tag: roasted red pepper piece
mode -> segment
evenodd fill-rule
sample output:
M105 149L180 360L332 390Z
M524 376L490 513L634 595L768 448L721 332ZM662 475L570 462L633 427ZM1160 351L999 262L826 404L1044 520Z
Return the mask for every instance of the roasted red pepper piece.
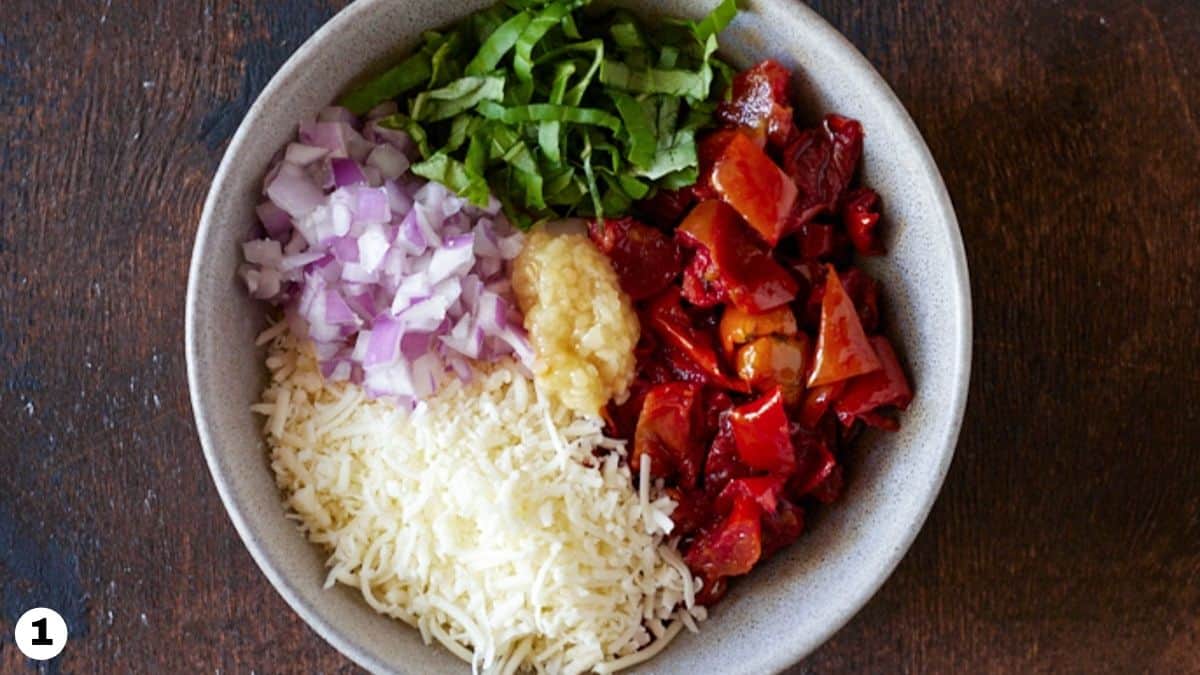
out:
M826 478L810 492L810 496L825 504L830 504L836 501L841 495L844 489L844 471L842 465L839 464L834 466L832 470Z
M795 456L789 432L789 426L782 390L777 387L768 393L755 400L733 409L728 417L740 460L751 468L786 475L794 469Z
M795 336L798 330L794 314L789 307L785 306L760 314L749 313L736 307L731 306L725 308L719 323L719 330L722 348L728 357L733 358L736 354L738 347L759 337L774 335Z
M739 377L758 392L766 392L776 387L782 390L785 404L790 407L800 403L805 391L805 376L808 371L809 344L807 335L800 334L790 337L775 335L757 338L739 349L736 358L736 366Z
M844 195L841 211L841 216L850 240L859 254L870 256L881 255L885 252L877 228L880 217L878 194L870 188L860 187Z
M720 199L712 181L714 166L723 153L730 142L738 135L744 135L742 131L735 129L720 129L706 135L700 139L697 145L698 165L698 180L692 187L692 192L698 201Z
M807 386L813 387L843 380L877 370L881 365L865 333L853 302L842 286L835 270L829 266L825 279L820 326L812 371Z
M761 558L765 559L797 540L804 529L804 513L802 508L783 497L778 497L775 513L764 513L761 519L762 537L762 549Z
M772 146L783 147L796 132L789 91L790 73L783 65L773 60L766 60L736 75L733 80L729 100L718 104L716 117L727 125L741 126L766 134Z
M733 407L733 401L727 392L717 387L706 387L703 398L705 429L705 436L707 440L713 438L720 428L721 416Z
M879 285L877 281L858 268L851 267L839 275L839 279L845 291L850 297L854 304L864 331L869 334L875 333L878 329L880 320L878 307Z
M788 482L788 494L797 499L809 494L829 476L836 465L836 460L830 449L830 441L822 431L811 431L795 424L791 430L791 441L795 454L795 470Z
M831 224L816 222L808 222L801 226L796 234L799 251L802 259L812 261L828 262L849 259L847 254L850 250L850 243L845 233L837 227Z
M837 115L827 115L820 128L800 131L784 150L782 167L797 188L798 194L789 229L794 230L808 222L819 213L833 213L854 176L862 153L863 133L861 125L856 121Z
M800 424L808 429L816 429L824 416L845 386L845 381L830 384L808 389L797 419Z
M665 344L694 364L696 371L717 385L734 391L749 392L749 386L726 375L722 369L711 334L696 330L680 302L680 292L678 288L672 287L650 301L644 312L644 324L657 334Z
M702 531L692 543L685 555L685 561L691 571L702 578L706 586L711 582L725 577L747 574L760 558L762 549L760 517L761 510L753 499L743 497L735 500L729 515L714 526Z
M608 258L618 277L622 289L634 301L653 296L668 286L682 270L682 256L678 243L661 231L639 222L632 217L591 221L588 229L591 240Z
M713 165L711 183L723 200L735 209L769 246L774 247L783 235L797 197L797 189L791 178L780 169L760 147L743 134L737 134L731 138Z
M881 369L849 380L844 390L834 403L834 409L840 422L847 427L860 419L870 425L890 429L899 428L895 420L879 415L869 415L879 408L893 406L903 411L912 400L913 394L895 353L886 337L875 336L870 338L872 346L882 365Z
M719 201L710 200L698 204L688 215L676 233L684 245L708 257L707 273L714 275L732 303L738 307L752 313L762 313L783 305L792 300L798 289L795 279L772 258L750 234L731 207ZM690 265L685 274L685 289L694 270Z
M659 189L653 196L636 203L635 208L638 214L642 216L644 222L656 228L667 230L673 229L682 219L697 199L694 189L690 186L676 190Z
M727 300L727 291L706 249L698 248L691 252L691 258L685 270L681 287L683 296L692 304L704 308L711 308L719 305Z
M713 521L713 504L705 492L696 490L684 490L673 487L668 487L663 492L677 504L671 515L671 519L675 526L671 536L685 536L699 530Z
M646 393L634 436L634 448L630 464L635 471L641 471L641 464L648 456L651 460L650 471L654 478L669 478L678 477L680 486L687 488L695 487L699 478L704 457L704 447L696 431L702 423L700 405L701 386L692 383L674 382L653 386Z
M722 491L715 502L715 507L718 513L726 513L731 511L737 499L749 499L756 503L764 514L772 514L776 512L779 498L787 481L784 476L756 476L731 480Z
M714 500L724 489L731 480L748 476L753 472L750 468L741 462L727 414L722 418L718 432L711 445L705 460L704 473L704 491Z

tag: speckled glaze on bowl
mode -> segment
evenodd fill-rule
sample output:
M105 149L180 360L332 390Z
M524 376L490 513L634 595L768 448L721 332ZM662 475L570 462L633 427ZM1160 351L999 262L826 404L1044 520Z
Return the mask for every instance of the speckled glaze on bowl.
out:
M807 7L791 0L747 0L742 13L722 37L722 53L739 66L772 56L794 69L801 110L813 120L833 110L861 120L867 132L862 178L882 195L887 225L887 257L867 261L868 270L883 282L889 328L909 369L917 395L898 434L869 434L860 441L851 460L848 489L839 503L819 512L803 538L736 585L696 636L686 633L641 671L660 673L763 673L781 670L809 653L852 617L886 579L911 544L939 490L954 451L968 389L971 337L970 299L966 263L952 205L922 137L890 89L854 47ZM191 399L202 444L219 494L252 556L287 602L331 645L371 671L411 673L466 672L467 667L444 650L422 644L417 632L374 613L351 588L323 589L323 555L286 520L260 435L261 421L249 412L266 379L254 337L263 325L263 309L248 298L235 276L242 241L249 233L263 175L273 154L291 138L299 122L330 102L350 82L413 46L422 30L437 27L491 3L487 0L359 0L332 19L292 56L253 105L231 143L208 195L194 248L187 293L186 344ZM621 3L643 13L699 17L717 0L659 0Z

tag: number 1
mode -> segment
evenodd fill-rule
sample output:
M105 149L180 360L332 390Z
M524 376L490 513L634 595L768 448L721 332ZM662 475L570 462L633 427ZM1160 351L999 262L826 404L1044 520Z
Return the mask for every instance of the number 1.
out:
M37 637L32 640L31 644L37 646L52 646L54 641L47 636L48 626L47 618L44 617L36 621L32 622L32 625L37 628Z

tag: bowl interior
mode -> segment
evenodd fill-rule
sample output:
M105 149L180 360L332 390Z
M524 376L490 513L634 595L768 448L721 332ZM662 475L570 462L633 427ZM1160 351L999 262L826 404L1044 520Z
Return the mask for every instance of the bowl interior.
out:
M884 284L887 327L909 369L916 395L899 434L867 434L858 444L848 468L848 489L839 503L820 511L801 540L736 585L696 636L685 633L645 669L663 673L713 672L758 673L781 669L807 654L847 621L887 577L911 543L939 489L953 451L965 401L970 364L970 308L966 266L956 222L943 183L916 128L884 82L854 48L808 8L789 0L751 0L722 38L722 53L740 67L771 56L794 70L801 111L815 121L822 113L835 111L861 120L867 132L862 179L883 196L888 254L865 265ZM323 555L286 520L260 435L260 420L248 411L266 381L261 352L252 342L263 325L263 309L247 297L236 277L241 243L251 230L262 177L274 153L292 137L299 122L325 106L352 80L412 46L420 33L490 4L488 0L448 3L443 0L360 0L343 11L297 51L254 104L231 144L209 194L195 246L188 289L187 348L190 387L199 432L217 487L241 536L269 579L298 613L337 648L371 671L462 672L465 666L442 649L423 645L416 632L372 612L353 589L324 589ZM659 0L620 3L644 12L699 17L717 0Z

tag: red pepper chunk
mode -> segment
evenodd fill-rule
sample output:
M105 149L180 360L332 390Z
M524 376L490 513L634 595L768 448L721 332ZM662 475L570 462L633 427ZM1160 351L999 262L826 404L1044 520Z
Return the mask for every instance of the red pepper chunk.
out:
M736 445L729 422L729 415L724 415L720 421L719 430L710 447L705 459L704 474L704 491L710 498L715 499L731 481L751 475L753 471L740 460Z
M700 374L717 386L745 393L750 390L748 385L726 375L721 367L712 335L697 330L680 303L680 290L675 287L671 287L650 301L644 312L644 323L670 347L688 360Z
M807 390L805 398L800 410L798 418L800 425L809 430L816 429L835 399L839 396L845 385L845 380L827 385L823 385Z
M893 406L902 410L906 408L914 396L897 357L888 340L882 336L873 336L870 343L882 364L882 369L849 380L844 391L834 404L834 409L840 422L847 427L859 419L870 425L888 429L899 428L895 420L874 413L880 407Z
M692 572L702 577L706 587L724 577L741 575L749 572L762 555L762 532L760 520L761 509L753 499L742 497L734 500L734 505L728 516L715 526L703 531L693 542L685 555L685 561Z
M716 283L735 306L752 313L762 313L784 305L794 298L798 290L796 281L749 233L730 206L720 201L711 200L699 203L684 220L677 232L682 243L695 250L696 257L704 256L698 272L694 265L685 270L684 289L689 288L689 279L697 274L704 274L703 278L691 280L693 286L703 288Z
M786 481L782 476L755 476L737 479L729 482L718 497L715 505L718 512L725 512L731 510L737 499L748 498L757 504L764 514L776 514L778 503Z
M798 499L811 493L827 479L837 466L836 460L829 448L829 442L822 433L811 431L799 427L793 430L792 443L795 450L796 468L788 483L788 493L794 498Z
M776 512L764 514L761 520L762 536L762 550L761 557L765 559L795 541L803 531L804 519L804 513L802 509L784 498L779 497Z
M668 286L680 272L682 267L679 245L661 231L643 224L632 218L593 220L588 228L590 238L608 258L618 277L622 289L634 301L653 296Z
M693 383L674 382L657 385L647 391L638 420L634 438L634 448L630 464L635 471L640 471L642 462L649 458L651 476L655 478L679 477L679 485L685 488L694 487L698 481L704 456L704 449L696 431L702 423L699 406L701 386Z
M841 211L842 218L850 240L858 253L868 256L881 255L885 252L877 230L879 218L879 195L871 188L861 187L850 192L845 196Z
M784 146L795 132L794 116L790 101L789 85L791 74L786 67L774 60L766 60L734 76L728 101L718 104L716 115L725 124L739 126L765 134L772 146Z
M795 465L795 456L789 432L789 424L784 404L784 393L778 385L772 391L753 401L733 409L729 415L730 424L740 459L751 468L784 475L791 474Z
M743 134L736 134L730 140L713 166L712 184L722 199L740 213L751 227L772 247L776 245L783 234L797 196L796 185L767 155L759 146Z
M881 364L863 328L853 301L842 285L834 268L828 266L821 310L820 326L813 367L808 382L810 388L844 380L880 369Z

